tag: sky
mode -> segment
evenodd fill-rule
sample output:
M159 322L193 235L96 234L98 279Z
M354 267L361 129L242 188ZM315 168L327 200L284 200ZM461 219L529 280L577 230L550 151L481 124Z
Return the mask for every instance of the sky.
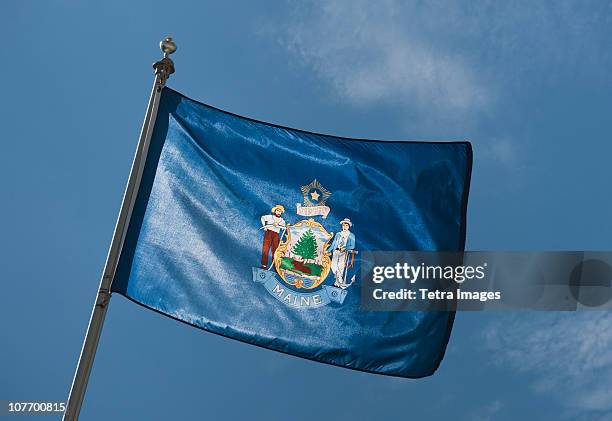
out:
M467 250L609 250L612 236L612 197L610 190L612 143L612 3L604 1L484 1L459 3L436 1L217 2L63 1L4 0L0 17L3 44L0 113L0 185L2 233L0 244L0 328L3 334L0 350L0 399L66 400L118 212L153 78L151 64L159 58L158 40L171 33L177 44L176 71L167 85L195 99L252 118L311 131L358 138L429 140L471 140L474 148L474 165L468 215ZM606 312L561 313L487 312L458 314L445 359L434 376L418 380L395 379L323 365L229 340L186 326L116 296L112 299L81 415L85 420L194 420L421 419L498 420L533 419L612 420L612 315Z

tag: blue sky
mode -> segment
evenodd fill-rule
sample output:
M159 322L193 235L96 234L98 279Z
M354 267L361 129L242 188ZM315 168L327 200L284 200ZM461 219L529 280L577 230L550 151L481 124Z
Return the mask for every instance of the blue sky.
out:
M3 36L0 167L2 207L0 324L3 334L0 368L0 399L62 400L66 398L123 192L152 81L151 63L159 58L158 41L167 34L175 36L179 49L174 58L177 70L168 85L196 99L246 116L298 128L343 136L394 139L470 139L474 146L474 170L470 200L467 248L473 250L609 250L612 231L610 181L612 81L612 4L602 1L420 2L381 1L273 2L101 2L8 0L3 2L0 23ZM459 313L444 363L433 377L420 380L393 379L326 366L249 346L199 331L143 309L117 295L112 301L82 413L83 419L331 419L439 419L480 420L549 419L610 420L612 416L612 318L609 313Z

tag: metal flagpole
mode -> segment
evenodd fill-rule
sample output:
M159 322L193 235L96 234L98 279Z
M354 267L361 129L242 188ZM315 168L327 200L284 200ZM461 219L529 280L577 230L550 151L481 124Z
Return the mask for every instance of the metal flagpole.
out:
M157 113L162 90L168 78L174 71L174 63L168 56L176 51L176 46L171 37L166 37L159 45L164 55L162 59L154 64L155 78L140 136L123 199L99 288L82 348L77 367L70 391L67 405L63 420L68 421L78 420L79 415L98 344L111 295L111 284L115 273L142 176Z

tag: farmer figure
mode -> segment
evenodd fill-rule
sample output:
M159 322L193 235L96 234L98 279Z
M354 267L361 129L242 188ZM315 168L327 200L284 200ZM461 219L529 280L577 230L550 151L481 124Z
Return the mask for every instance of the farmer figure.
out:
M348 253L354 250L355 246L355 235L349 231L352 226L350 219L346 218L340 222L342 229L340 232L336 233L330 247L332 251L332 255L331 270L335 277L334 287L342 287L344 284L344 272L348 258Z
M275 205L271 210L271 214L262 216L261 221L264 231L264 237L262 249L261 268L266 269L268 265L268 255L271 248L272 260L274 259L274 254L279 244L280 240L279 232L285 229L285 222L281 215L286 211L282 205Z

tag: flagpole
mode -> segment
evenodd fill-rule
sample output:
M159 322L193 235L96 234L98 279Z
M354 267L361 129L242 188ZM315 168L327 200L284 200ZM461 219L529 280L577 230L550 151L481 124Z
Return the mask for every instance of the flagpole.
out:
M171 37L166 37L160 44L160 48L164 54L162 59L153 64L155 72L155 78L140 136L113 236L107 257L98 293L95 301L73 381L71 387L63 421L74 421L78 420L87 385L111 296L111 284L115 273L142 176L158 109L162 90L168 78L174 71L174 63L168 56L176 51L176 46Z

